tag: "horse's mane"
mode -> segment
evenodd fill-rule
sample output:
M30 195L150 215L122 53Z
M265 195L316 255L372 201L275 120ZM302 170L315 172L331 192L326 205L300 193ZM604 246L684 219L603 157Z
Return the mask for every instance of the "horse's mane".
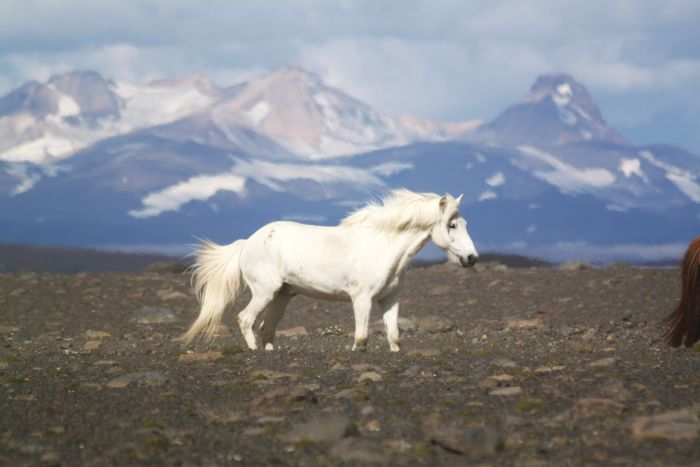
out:
M660 322L669 327L665 335L667 343L676 348L683 343L689 348L700 339L700 237L696 237L690 244L684 256L681 270L682 290L680 299L675 309Z
M346 227L360 225L366 225L387 233L398 233L410 230L426 230L432 227L440 218L439 195L431 193L417 193L404 189L393 189L379 202L371 202L346 216L339 225Z

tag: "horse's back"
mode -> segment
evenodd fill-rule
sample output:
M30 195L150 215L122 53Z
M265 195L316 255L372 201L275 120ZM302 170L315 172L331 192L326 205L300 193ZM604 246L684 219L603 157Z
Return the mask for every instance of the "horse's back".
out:
M337 227L309 225L288 221L277 221L264 226L254 233L246 242L241 264L244 275L249 278L288 284L302 293L310 294L312 289L318 292L325 298L347 296L347 289L349 262L353 261L352 248L352 240Z

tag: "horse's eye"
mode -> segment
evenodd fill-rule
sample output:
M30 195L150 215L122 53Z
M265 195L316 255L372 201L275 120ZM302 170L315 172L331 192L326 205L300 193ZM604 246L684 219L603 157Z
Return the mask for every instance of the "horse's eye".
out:
M456 228L456 224L454 222L450 222L452 223L449 223L448 228L450 229L454 229Z

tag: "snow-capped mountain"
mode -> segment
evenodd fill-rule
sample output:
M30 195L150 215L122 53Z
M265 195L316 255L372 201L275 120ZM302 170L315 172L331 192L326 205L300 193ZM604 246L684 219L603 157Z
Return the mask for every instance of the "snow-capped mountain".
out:
M139 87L101 80L98 75L76 73L54 78L48 84L30 83L0 100L0 133L9 132L20 117L28 120L23 136L33 150L45 141L40 130L55 128L93 137L74 141L72 149L42 157L17 145L0 158L0 222L5 226L0 240L116 246L143 244L191 243L193 235L227 241L250 234L259 225L279 218L315 223L334 223L348 210L396 185L422 191L464 193L463 212L469 218L472 235L482 247L556 258L581 256L584 246L594 258L609 250L621 256L644 253L645 257L662 257L678 253L684 243L700 230L700 157L668 145L638 147L626 141L606 123L586 88L565 74L540 77L527 96L489 123L444 124L416 117L389 117L327 85L315 75L291 65L237 86L221 90L202 77L152 82Z
M209 141L225 148L237 145L243 137L250 151L266 157L270 148L266 139L272 139L289 154L315 159L346 155L421 141L448 140L477 126L478 122L446 124L409 116L394 118L384 115L341 91L325 85L318 76L295 66L286 66L263 76L227 89L219 89L205 77L196 75L178 79L165 79L137 85L108 81L95 72L72 72L52 77L47 83L29 82L0 99L0 161L23 162L45 165L70 157L81 149L107 138L154 127L174 123L181 137L186 136L201 140L214 134L225 137ZM264 135L262 148L254 148L252 134Z
M406 145L418 141L448 140L461 131L467 131L476 126L473 122L449 125L411 117L395 118L384 115L367 105L334 88L325 85L318 76L291 64L250 82L236 95L217 104L212 110L213 119L222 127L246 125L260 133L270 136L293 153L315 159L354 154L387 147Z
M70 157L80 150L106 138L173 121L203 110L222 97L223 92L202 77L191 77L179 80L158 81L138 86L117 83L106 80L95 72L71 72L52 77L47 83L29 82L0 99L0 161L23 162L45 165Z
M539 77L528 95L523 98L521 102L507 109L494 120L478 129L479 139L503 145L519 145L550 146L589 141L601 141L617 144L626 144L622 136L605 122L597 106L584 86L566 74L558 74Z

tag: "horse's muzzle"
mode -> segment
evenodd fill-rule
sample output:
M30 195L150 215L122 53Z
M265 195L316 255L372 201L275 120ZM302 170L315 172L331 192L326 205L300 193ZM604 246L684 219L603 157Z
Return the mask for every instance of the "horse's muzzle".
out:
M478 260L478 256L474 255L469 255L466 259L466 260L462 257L459 258L460 263L462 267L470 267L474 266L477 262Z

